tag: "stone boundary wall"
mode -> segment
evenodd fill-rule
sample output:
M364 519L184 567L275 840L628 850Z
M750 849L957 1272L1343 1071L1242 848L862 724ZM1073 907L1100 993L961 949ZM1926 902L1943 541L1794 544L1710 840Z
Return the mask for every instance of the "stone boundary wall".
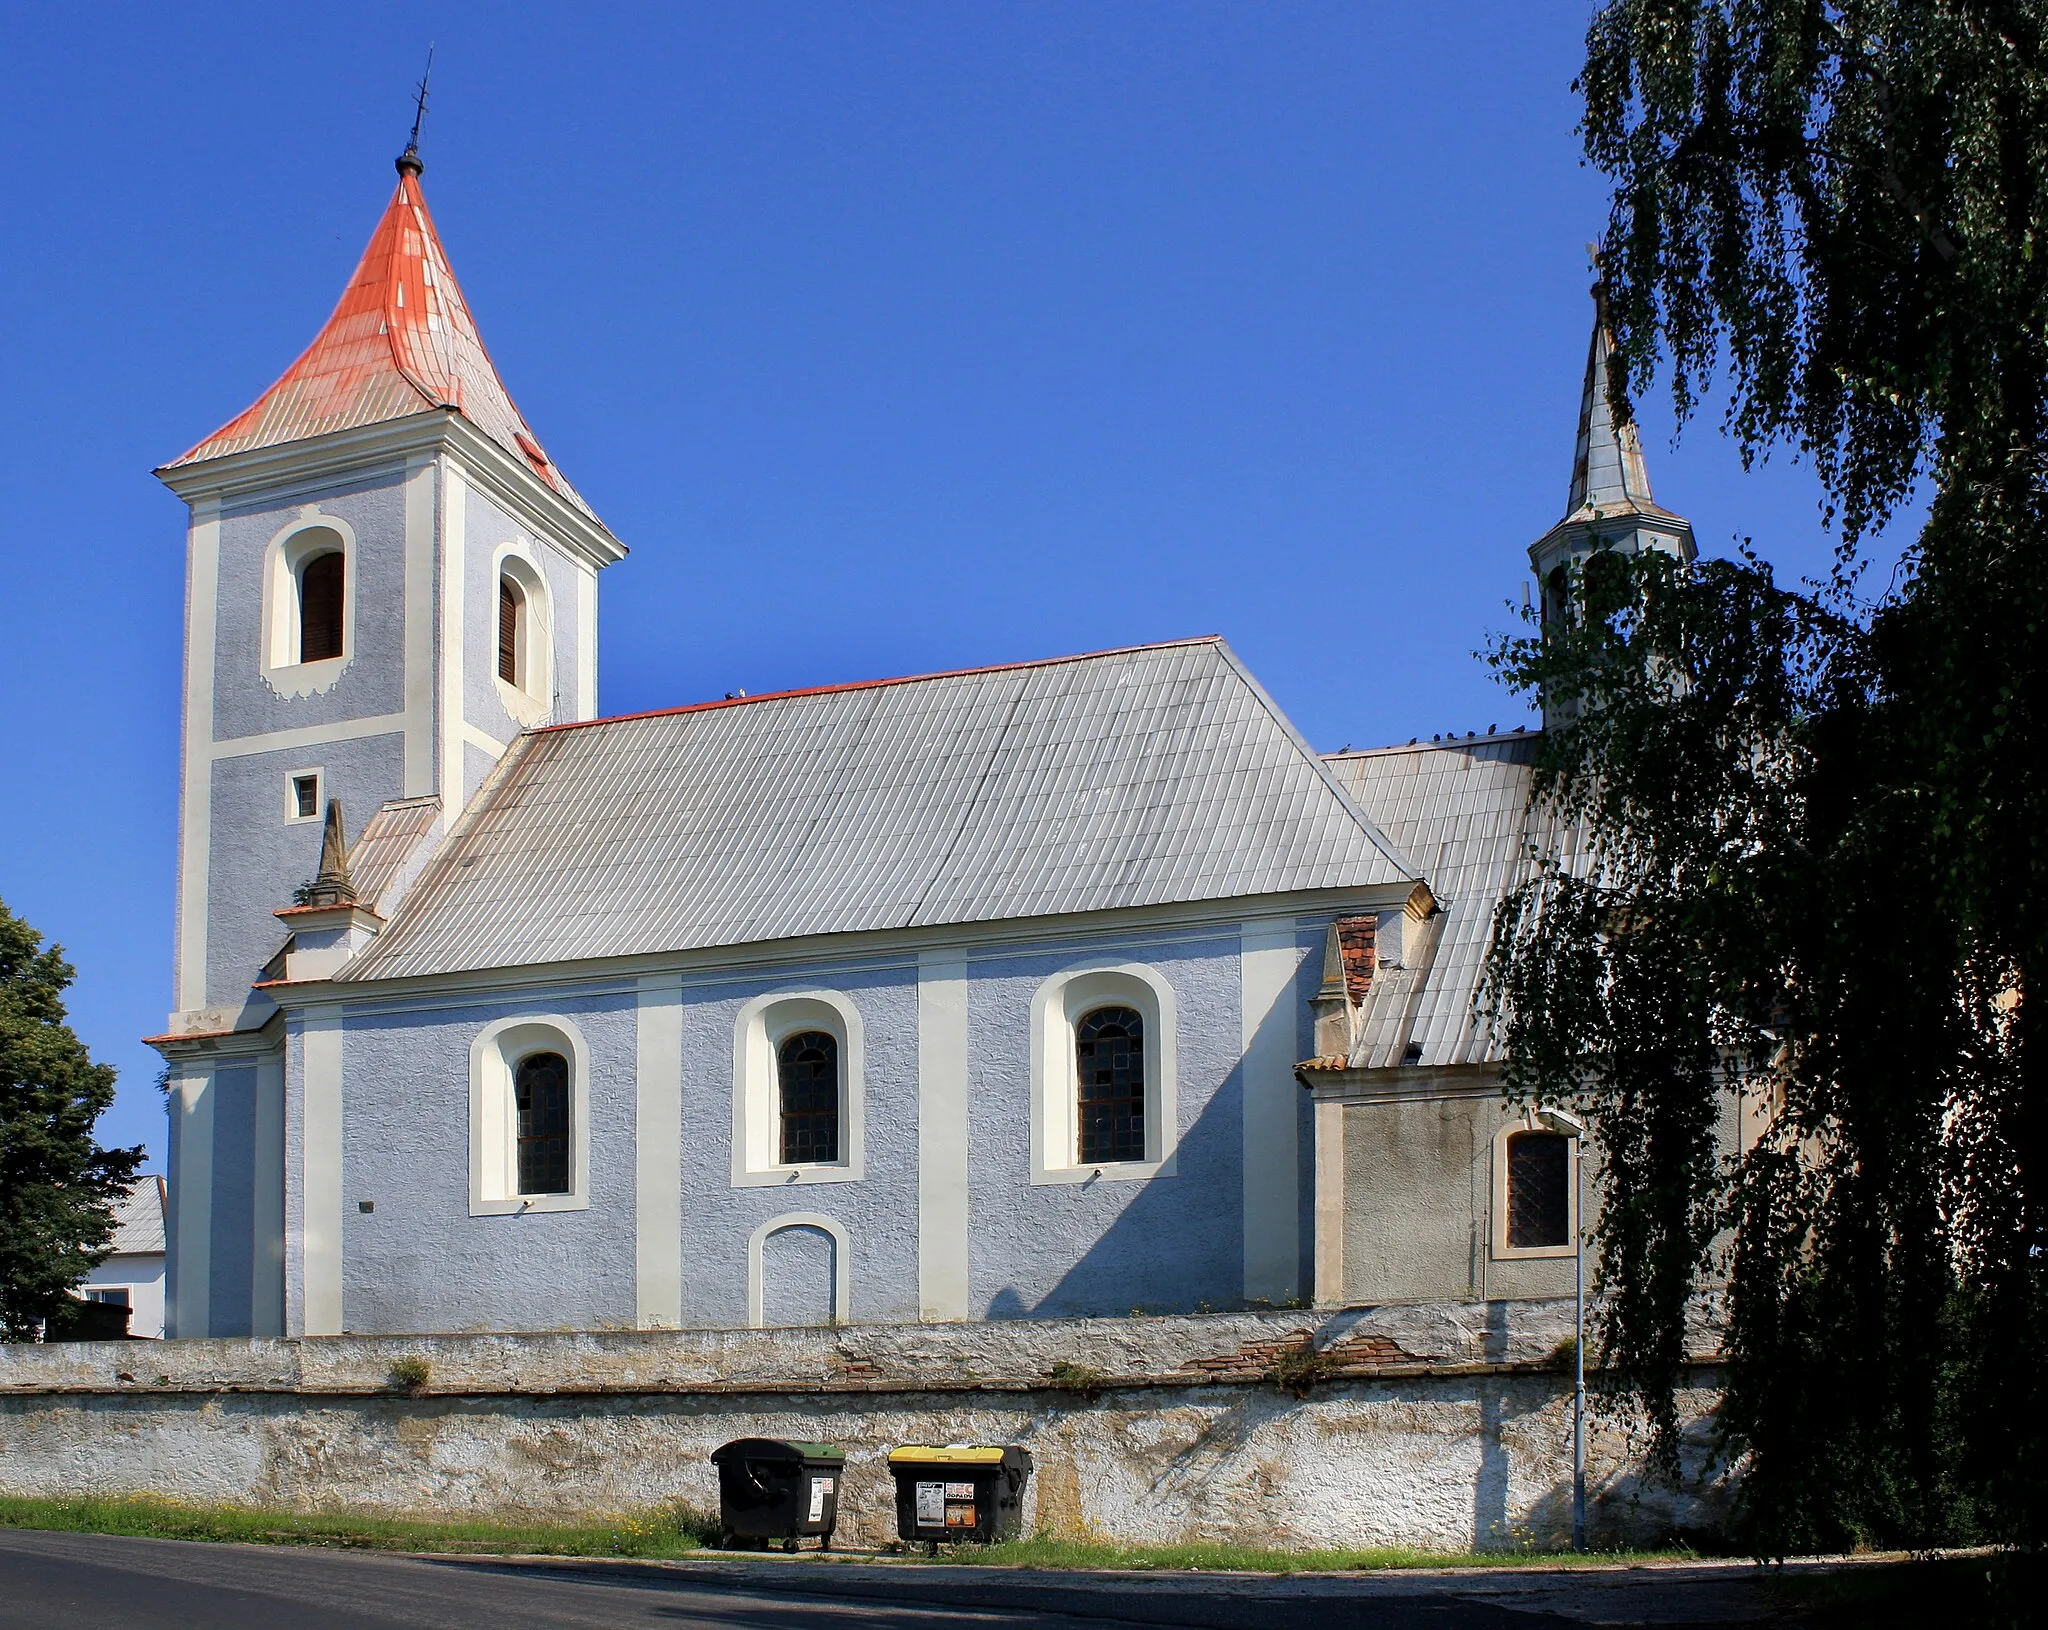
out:
M883 1454L901 1442L1021 1442L1037 1462L1027 1497L1026 1529L1139 1542L1209 1539L1306 1546L1405 1545L1450 1549L1560 1543L1569 1533L1571 1387L1553 1357L1572 1329L1570 1303L1539 1302L1139 1318L767 1330L193 1340L0 1347L0 1492L30 1495L144 1492L201 1502L410 1514L582 1519L679 1501L716 1508L712 1448L754 1434L837 1442L849 1452L839 1539L855 1546L893 1538L893 1497ZM1645 1482L1630 1422L1595 1414L1589 1444L1595 1534L1638 1540L1719 1523L1726 1487L1708 1479L1704 1431L1688 1446L1686 1491ZM1714 1399L1705 1355L1688 1404L1702 1421Z

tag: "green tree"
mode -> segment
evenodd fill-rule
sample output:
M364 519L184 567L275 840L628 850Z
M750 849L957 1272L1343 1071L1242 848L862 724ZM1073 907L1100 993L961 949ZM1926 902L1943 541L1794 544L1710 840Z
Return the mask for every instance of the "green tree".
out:
M1582 78L1587 152L1615 184L1604 266L1619 342L1609 395L1619 409L1667 367L1681 423L1714 391L1746 456L1789 446L1818 470L1842 539L1834 581L1809 593L1785 589L1756 556L1697 566L1595 555L1575 587L1574 613L1494 653L1512 686L1582 703L1577 724L1545 738L1539 793L1589 834L1582 859L1556 852L1502 910L1491 976L1516 1092L1576 1100L1592 1114L1611 1187L1599 1241L1608 1373L1671 1434L1682 1364L1679 1312L1710 1277L1728 1280L1727 1447L1747 1455L1739 1517L1756 1549L2044 1538L2048 1494L2038 1361L2048 1345L2048 969L2048 464L2048 2L2015 0L1611 0L1593 19ZM1926 521L1883 593L1860 593L1861 545L1919 490ZM1766 1128L1738 1160L1716 1153L1739 1100Z
M93 1061L66 1023L62 994L75 975L58 950L0 903L0 1339L27 1340L58 1310L89 1269L105 1255L113 1230L112 1204L135 1175L143 1149L108 1150L94 1139L95 1122L113 1101L115 1071Z

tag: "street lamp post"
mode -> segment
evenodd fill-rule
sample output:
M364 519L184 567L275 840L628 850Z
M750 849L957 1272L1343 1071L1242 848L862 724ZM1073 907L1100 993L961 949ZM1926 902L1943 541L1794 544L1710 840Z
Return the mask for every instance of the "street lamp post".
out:
M1548 1129L1570 1139L1573 1180L1574 1305L1573 1486L1572 1548L1576 1552L1586 1551L1585 1362L1583 1183L1582 1147L1585 1125L1579 1118L1559 1109L1547 1108L1538 1111L1538 1117Z

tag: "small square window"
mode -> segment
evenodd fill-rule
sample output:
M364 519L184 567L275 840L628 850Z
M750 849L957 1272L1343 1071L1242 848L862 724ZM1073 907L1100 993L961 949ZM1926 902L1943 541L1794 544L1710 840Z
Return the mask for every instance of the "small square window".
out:
M288 777L286 809L287 819L297 821L318 819L321 813L322 785L321 773L315 770L295 773Z

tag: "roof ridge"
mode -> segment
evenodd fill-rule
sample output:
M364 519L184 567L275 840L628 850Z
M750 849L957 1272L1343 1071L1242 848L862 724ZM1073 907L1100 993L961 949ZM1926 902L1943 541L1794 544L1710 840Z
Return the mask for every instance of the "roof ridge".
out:
M1412 740L1406 744L1398 743L1369 748L1345 749L1317 755L1325 761L1344 760L1396 753L1404 753L1453 748L1469 748L1482 745L1532 741L1544 733L1539 725L1477 735L1455 736L1429 741Z
M1210 634L1051 657L789 689L693 703L536 727L523 734L540 735L748 705L755 703L912 684L1034 668L1040 668L1213 643L1228 649L1222 635Z

